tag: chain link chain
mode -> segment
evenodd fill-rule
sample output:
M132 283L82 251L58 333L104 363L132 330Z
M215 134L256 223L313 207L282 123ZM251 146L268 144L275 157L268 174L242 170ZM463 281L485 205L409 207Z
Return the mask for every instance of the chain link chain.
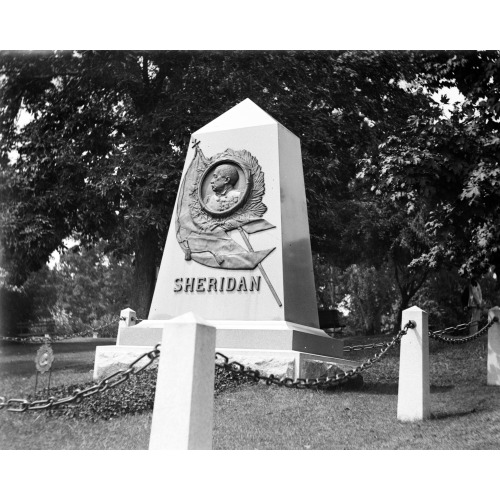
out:
M359 374L377 362L392 348L397 345L410 328L416 328L415 321L409 321L404 327L390 342L353 346L349 350L355 351L377 347L382 347L381 351L374 356L355 368L337 373L332 377L325 376L313 379L301 378L278 377L272 374L268 376L260 374L259 370L254 370L235 361L229 363L229 358L221 353L215 352L216 365L236 375L249 378L256 381L262 380L268 385L274 384L280 386L300 389L327 388L343 383ZM46 399L31 401L21 398L6 399L0 395L0 411L4 409L11 412L24 412L30 410L40 410L53 408L72 403L79 404L86 398L98 393L104 392L123 383L133 375L138 375L150 366L160 355L161 344L157 344L154 349L141 355L128 365L126 369L119 370L91 387L76 390L69 396L59 399L52 397ZM429 337L448 343L458 344L473 340L484 334L499 319L494 317L478 332L466 338L458 339L443 337L442 333L450 331L450 328L443 330L429 333ZM141 367L135 366L146 357L150 360ZM463 329L464 325L459 325L452 330ZM469 322L465 327L471 326Z
M154 349L141 355L131 363L124 369L120 370L105 378L98 383L90 387L83 389L77 389L69 396L59 399L51 397L42 400L30 401L26 399L13 398L8 400L4 397L0 397L0 410L5 409L11 412L23 412L29 410L39 410L58 407L62 405L73 403L77 404L82 402L84 398L100 393L117 386L129 379L131 375L138 375L151 365L160 355L160 350L161 344L157 344ZM143 358L148 358L148 361L141 367L136 366Z
M99 327L94 328L75 333L63 335L58 335L40 336L38 335L28 336L24 338L22 337L8 337L0 336L0 341L12 341L22 343L30 343L38 341L50 341L57 340L55 341L70 339L70 338L85 337L89 336L92 334L110 326L123 318L115 317L113 320Z
M458 324L458 325L450 327L432 332L430 332L434 335L443 335L443 334L447 335L455 333L459 333L462 331L468 330L471 326L480 323L476 320L466 323Z
M337 373L331 377L325 376L313 379L305 378L301 378L293 379L289 377L278 377L272 374L268 376L261 375L259 371L251 369L236 361L230 362L228 357L216 351L216 361L217 365L239 376L246 377L256 381L262 380L268 385L274 384L283 387L301 389L326 388L341 384L354 377L381 359L384 354L400 342L401 338L406 334L408 329L417 327L414 321L409 321L401 331L389 342L383 344L383 348L379 353L355 368Z
M378 343L364 344L349 346L347 346L343 348L343 352L359 351L367 349L377 348L381 348L385 346L388 342L382 342Z
M129 319L135 323L141 322L146 320L142 318L133 317L129 318ZM127 321L127 318L125 317L119 317L119 320L122 321Z
M446 343L455 344L462 344L474 340L480 336L485 334L488 329L494 322L498 321L498 319L494 318L479 331L472 335L471 336L458 339L443 336L467 330L473 325L480 323L476 320L432 332L429 332L429 337ZM364 344L350 346L346 346L343 348L343 352L354 352L368 349L384 347L386 343L382 342L378 343Z
M489 328L496 322L498 322L498 318L496 316L491 320L477 332L467 337L459 338L454 338L443 336L444 333L450 333L456 331L460 331L464 330L469 327L473 324L479 322L475 321L465 324L458 325L455 327L451 327L441 330L433 332L429 332L429 337L444 343L453 344L463 344L475 340L486 333L487 333Z

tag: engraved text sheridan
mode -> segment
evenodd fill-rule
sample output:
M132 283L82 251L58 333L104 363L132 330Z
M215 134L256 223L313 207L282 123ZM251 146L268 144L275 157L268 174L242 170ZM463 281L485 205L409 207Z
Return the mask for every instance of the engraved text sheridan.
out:
M223 277L219 278L209 277L200 277L176 278L174 281L174 292L192 292L196 293L213 292L256 292L260 291L261 276L254 276L248 277L242 276L238 278L234 277Z

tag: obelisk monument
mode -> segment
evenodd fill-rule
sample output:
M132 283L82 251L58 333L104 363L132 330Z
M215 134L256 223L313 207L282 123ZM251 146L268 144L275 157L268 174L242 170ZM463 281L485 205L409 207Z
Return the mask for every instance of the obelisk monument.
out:
M216 349L251 353L286 351L325 357L341 356L342 345L320 330L317 308L300 142L297 137L250 100L247 99L192 134L148 319L136 326L120 329L117 346L151 346L160 341L162 322L192 311L217 328Z

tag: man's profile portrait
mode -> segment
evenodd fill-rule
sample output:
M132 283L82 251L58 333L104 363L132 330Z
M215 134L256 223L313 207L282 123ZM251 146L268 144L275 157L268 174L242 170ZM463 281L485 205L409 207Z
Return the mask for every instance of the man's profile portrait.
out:
M214 194L207 196L205 200L206 207L210 210L216 212L223 212L231 208L240 200L241 192L233 188L238 182L239 176L238 169L233 165L228 163L219 165L214 170L210 184Z

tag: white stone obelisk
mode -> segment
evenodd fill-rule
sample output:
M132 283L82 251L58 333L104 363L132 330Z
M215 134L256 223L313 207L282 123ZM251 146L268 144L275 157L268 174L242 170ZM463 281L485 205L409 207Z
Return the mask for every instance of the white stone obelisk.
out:
M488 331L488 345L487 368L487 385L500 385L500 322L494 322ZM500 307L495 307L489 310L488 317L490 321L495 317L500 318Z
M415 306L403 311L402 318L402 328L411 320L416 323L416 327L408 329L406 334L401 338L397 415L399 421L415 421L430 418L429 356L428 319L428 313Z
M253 357L258 351L258 358L279 356L279 363L296 376L308 376L302 368L305 361L312 364L335 361L342 355L343 343L330 337L319 327L300 141L297 137L250 100L246 99L194 133L189 147L159 271L148 319L134 326L120 330L115 348L100 346L96 354L96 366L113 358L120 348L134 348L135 352L159 342L165 321L191 311L204 318L217 328L216 349ZM219 196L212 181L216 176L221 157L239 172L232 181L229 174L220 174L232 187ZM239 265L241 252L245 254L263 256L255 267ZM231 226L232 221L243 221L251 215L249 225ZM222 214L215 211L214 204L220 203Z
M160 357L152 422L149 449L162 449L166 450L181 449L212 449L213 409L215 364L214 360L215 340L215 329L190 312L164 324L160 353Z
M246 248L249 242L254 250L274 249L255 270L231 270L204 266L192 260L187 260L176 238L176 219L172 219L149 316L150 320L168 319L192 310L217 326L217 347L261 349L292 349L319 354L332 355L334 342L319 328L302 163L299 139L251 101L247 99L194 133L191 140L201 148L205 157L209 158L230 148L235 151L246 151L256 158L264 173L265 193L262 200L267 209L262 217L276 228L250 234L246 243L237 229L231 232L231 237ZM208 290L207 284L212 280L220 286L223 278L229 283L245 283L240 289ZM176 292L176 283L194 278L194 285ZM184 176L196 152L195 148L190 148L187 155ZM252 282L260 284L259 289L250 290ZM180 201L178 196L174 214ZM267 274L270 285L264 280Z

